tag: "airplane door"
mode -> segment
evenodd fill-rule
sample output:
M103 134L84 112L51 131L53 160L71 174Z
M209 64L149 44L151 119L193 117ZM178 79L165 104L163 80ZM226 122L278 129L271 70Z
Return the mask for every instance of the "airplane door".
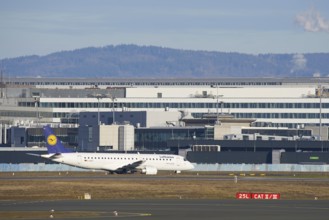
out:
M175 160L176 167L178 167L178 169L181 165L181 160L177 157L176 156L174 160Z
M79 165L83 162L83 156L81 155L77 155L77 161Z

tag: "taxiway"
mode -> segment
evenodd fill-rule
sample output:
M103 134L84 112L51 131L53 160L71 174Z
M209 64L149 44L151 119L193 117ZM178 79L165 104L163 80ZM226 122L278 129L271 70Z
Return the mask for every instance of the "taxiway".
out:
M301 220L318 219L316 220L328 219L329 211L329 202L324 200L319 200L315 201L307 200L300 201L284 200L267 201L261 200L183 200L178 199L174 200L103 200L45 201L26 202L18 201L0 201L0 216L6 212L24 213L25 218L21 216L19 219L45 219L53 215L53 218L65 220L74 219L110 219L118 217L121 219L152 219L156 220L175 219L185 220L202 219L217 219L248 220L261 220L265 219L270 220L278 219ZM44 217L33 217L36 212L43 213Z

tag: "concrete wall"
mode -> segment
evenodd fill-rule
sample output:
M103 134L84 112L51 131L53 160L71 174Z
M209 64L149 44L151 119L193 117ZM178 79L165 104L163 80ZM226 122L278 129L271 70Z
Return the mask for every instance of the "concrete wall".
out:
M157 98L157 93L162 93L162 98L186 97L201 96L205 91L208 95L213 96L220 95L224 97L232 97L236 98L253 97L255 98L260 97L268 97L285 98L289 97L293 98L297 98L309 95L315 95L315 87L282 87L284 86L276 87L259 87L229 88L231 87L212 88L208 86L192 87L162 87L160 86L156 88L149 87L149 88L142 87L136 88L138 87L127 88L126 93L126 97L131 98Z
M329 165L309 165L287 164L275 164L277 165L269 164L216 164L194 164L195 168L193 171L206 171L229 172L329 172ZM0 164L0 172L10 172L43 171L59 171L63 172L70 171L91 171L75 167L65 165L61 164L46 164L39 163L41 164Z
M242 127L250 127L250 123L225 123L226 122L214 126L214 140L223 140L225 135L230 134L241 134L241 131Z
M329 164L329 153L327 152L296 152L298 153L292 152L282 152L281 154L280 163L287 164L287 163L294 164L312 164L310 163L319 164Z
M111 149L115 150L118 150L119 143L118 140L118 130L119 126L117 125L100 125L100 135L99 137L100 141L100 145L98 146L110 146L114 147Z
M197 152L189 151L187 154L187 158L190 162L199 163L199 164L204 163L213 164L217 163L224 164L231 164L229 163L238 164L272 164L273 160L271 151L256 152L244 151L233 151L211 152ZM277 162L283 164L329 164L329 152L280 152L277 159Z
M25 128L17 127L11 127L10 132L11 133L10 138L10 143L12 147L26 147L27 145L26 141L26 137Z
M27 171L31 172L38 171L87 171L87 170L71 166L60 164L42 164L44 163L34 164L29 163L27 164L0 164L0 171L3 172L25 172Z
M312 165L290 164L195 164L194 163L195 167L194 171L209 171L228 172L232 171L251 172L329 172L329 165Z
M329 140L329 127L327 126L322 126L321 128L321 139L319 140ZM305 129L309 129L312 130L312 134L317 137L319 137L320 135L320 131L319 126L305 126Z
M176 110L172 111L167 111L163 110L165 111L148 111L147 113L146 122L146 126L144 127L148 127L163 126L174 125L178 126L179 124L179 122L178 122L181 115L181 113Z
M119 150L123 151L127 151L134 150L134 132L135 134L134 127L131 125L121 125L123 126L119 126Z
M270 164L272 161L272 156L271 152L232 152L228 151L222 152L195 152L191 151L187 153L187 158L190 162L199 163L207 163L211 164L220 163L226 164L229 163L240 164L244 163L249 164L266 164L264 163Z

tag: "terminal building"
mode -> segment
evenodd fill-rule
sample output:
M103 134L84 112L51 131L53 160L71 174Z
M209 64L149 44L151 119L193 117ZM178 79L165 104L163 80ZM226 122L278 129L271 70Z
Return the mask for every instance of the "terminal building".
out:
M319 152L323 156L311 156L325 163L329 160L325 153L329 148L328 142L329 108L329 78L266 78L182 79L75 79L49 78L4 78L0 85L0 146L13 147L28 147L43 146L42 125L52 123L65 145L80 151L114 151L146 150L177 151L181 149L190 149L190 159L200 162L214 161L218 162L271 163L277 160L277 153L287 162L293 157L298 161L295 156L283 156L288 153ZM200 152L213 155L202 156ZM302 158L303 162L313 162Z
M108 79L63 79L41 78L13 78L4 80L1 92L1 105L11 104L17 107L25 108L40 112L42 119L44 108L52 111L52 121L58 123L74 122L77 117L77 113L85 111L125 111L146 111L151 112L176 111L184 111L194 118L201 118L204 114L218 111L232 115L236 118L246 118L257 119L255 123L270 123L274 127L284 127L295 128L302 125L311 126L329 125L329 100L328 96L329 86L329 78L303 78L275 79L271 78L257 79L210 79L206 80L196 79ZM2 111L0 117L6 116Z

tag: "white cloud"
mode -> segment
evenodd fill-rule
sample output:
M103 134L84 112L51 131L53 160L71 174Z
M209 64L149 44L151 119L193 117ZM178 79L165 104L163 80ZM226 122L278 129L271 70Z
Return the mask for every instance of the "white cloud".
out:
M301 14L296 15L295 19L296 23L303 27L305 31L314 32L321 32L321 31L325 32L329 32L329 22L323 17L322 17L320 13L312 7L308 10L300 13Z

